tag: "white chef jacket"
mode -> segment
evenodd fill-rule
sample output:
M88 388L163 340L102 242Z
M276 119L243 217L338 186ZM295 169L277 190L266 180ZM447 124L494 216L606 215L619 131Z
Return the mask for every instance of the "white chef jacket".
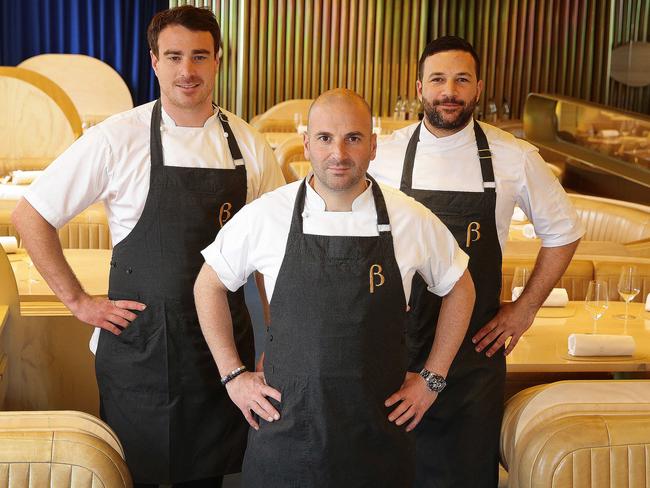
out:
M144 208L150 181L150 124L154 101L111 117L93 127L61 154L30 187L24 198L55 228L59 228L90 205L98 201L104 201L113 245L121 241L135 226ZM161 136L165 166L174 166L209 168L235 168L221 124L216 114L210 117L202 127L179 127L162 109ZM247 203L285 183L282 173L272 151L262 136L239 117L225 111L245 162L247 177Z
M207 264L211 266L228 289L234 291L241 287L254 270L263 273L266 292L270 302L285 253L296 195L301 184L301 180L268 193L245 207L226 223L212 244L202 252ZM388 187L380 186L385 200L391 227L395 256L402 277L406 303L410 297L411 283L415 271L420 273L426 282L430 291L440 296L447 295L467 267L468 257L460 248L444 224L420 203L398 191ZM370 183L368 188L353 201L351 212L326 212L325 202L309 184L307 187L303 217L303 231L307 234L334 236L378 236L377 216Z
M30 187L24 197L54 228L59 228L90 205L102 200L106 210L113 245L117 244L131 232L141 216L148 193L150 180L150 122L155 101L111 117L89 130L54 161ZM163 108L161 123L161 137L165 166L212 168L235 168L224 132L216 113L207 120L203 127L178 127ZM261 135L240 118L224 110L243 156L247 177L247 202L286 183L272 151ZM90 348L93 353L97 350L100 329L96 328L90 341Z
M495 216L499 240L502 250L506 243L512 214L515 204L519 206L531 221L544 247L556 247L571 243L583 236L584 230L579 218L562 187L539 154L536 147L496 127L480 122L490 147L497 194ZM413 189L479 192L484 191L472 119L465 128L450 136L437 138L422 124L414 165L412 183ZM405 152L410 138L418 124L414 124L397 131L378 143L377 154L368 171L378 181L395 188L400 188Z

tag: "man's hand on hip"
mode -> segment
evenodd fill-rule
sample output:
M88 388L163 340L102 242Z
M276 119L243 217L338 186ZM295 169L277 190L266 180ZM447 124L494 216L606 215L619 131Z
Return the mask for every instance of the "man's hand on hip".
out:
M123 329L129 326L132 321L138 316L130 310L143 311L147 306L139 302L124 300L109 300L105 298L93 297L85 294L69 308L78 319L93 326L102 328L116 335L120 335Z
M270 397L279 402L281 401L281 393L270 386L266 385L263 373L244 372L226 384L227 391L231 399L242 412L251 427L258 431L259 426L252 413L253 412L261 418L271 422L280 418L279 413L267 399L266 397Z
M502 304L496 316L477 332L472 341L476 346L476 351L481 352L489 345L493 343L491 347L486 351L486 355L490 357L505 344L509 337L510 341L507 346L504 353L506 355L511 352L521 337L533 322L535 315L528 307L518 307L516 302Z
M407 372L403 383L400 389L385 401L385 407L391 407L399 402L399 405L388 415L388 420L400 426L411 420L405 429L408 432L412 431L418 424L426 412L436 400L438 393L430 391L424 379L419 374Z

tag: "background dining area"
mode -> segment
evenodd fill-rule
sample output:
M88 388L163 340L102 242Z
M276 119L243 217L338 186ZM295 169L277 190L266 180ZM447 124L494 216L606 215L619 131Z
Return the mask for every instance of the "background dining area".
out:
M359 92L372 108L373 132L382 143L394 132L423 120L423 108L416 91L418 56L428 41L447 34L463 36L475 45L482 61L485 90L473 116L535 145L571 201L586 232L565 272L507 359L505 414L501 431L501 487L645 486L650 480L646 466L650 437L650 67L650 0L565 2L542 1L298 0L124 1L108 13L99 4L53 0L50 4L7 2L0 7L3 26L21 17L73 9L75 22L48 27L53 31L107 29L106 38L121 32L125 40L112 50L92 42L78 42L73 49L54 42L12 43L5 37L0 65L0 410L0 479L15 464L14 478L37 485L38 465L59 466L59 486L132 486L119 438L101 420L93 353L87 348L93 328L79 321L55 295L26 252L10 217L17 203L46 167L89 129L112 116L159 97L145 41L141 40L152 13L182 4L209 7L220 22L223 40L213 102L246 120L268 143L287 183L303 179L312 170L302 143L310 106L320 92L343 86ZM92 296L107 297L113 247L105 207L97 202L57 230L65 257L85 290ZM514 302L525 288L542 244L528 214L515 206L503 252L501 302ZM253 320L258 356L264 348L265 323L253 276L244 289ZM223 486L240 486L233 476Z

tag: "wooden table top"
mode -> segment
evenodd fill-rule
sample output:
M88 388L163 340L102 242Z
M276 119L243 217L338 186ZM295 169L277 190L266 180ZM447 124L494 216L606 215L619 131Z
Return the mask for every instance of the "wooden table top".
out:
M614 316L624 312L624 302L610 302L608 310L597 322L596 334L626 334L635 337L636 349L634 356L612 358L604 357L596 358L572 357L568 355L568 336L572 333L594 333L593 317L584 309L584 302L570 302L565 308L542 308L535 319L532 326L523 336L507 359L507 371L512 373L525 372L617 372L650 371L650 312L645 312L643 303L631 303L628 311L637 318L625 321Z
M108 291L108 280L112 250L78 249L65 249L64 254L73 271L86 291L91 295L106 296ZM33 302L40 301L58 301L55 295L33 265L30 258L23 249L17 253L7 255L11 264L16 279L20 301L29 301Z

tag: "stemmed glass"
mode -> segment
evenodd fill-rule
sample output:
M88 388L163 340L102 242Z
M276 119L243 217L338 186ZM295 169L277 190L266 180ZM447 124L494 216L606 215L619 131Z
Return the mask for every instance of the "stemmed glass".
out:
M525 287L529 278L529 269L525 267L516 267L514 272L511 289L512 293L512 300L514 301L522 294Z
M597 320L600 319L608 308L608 289L607 282L599 280L591 280L589 283L584 306L586 310L590 313L593 319L593 333L597 333Z
M621 269L617 286L617 290L622 300L625 301L625 314L614 316L617 318L626 320L631 319L635 319L636 317L628 313L629 303L640 293L640 281L637 272L636 267L631 265L624 265Z

